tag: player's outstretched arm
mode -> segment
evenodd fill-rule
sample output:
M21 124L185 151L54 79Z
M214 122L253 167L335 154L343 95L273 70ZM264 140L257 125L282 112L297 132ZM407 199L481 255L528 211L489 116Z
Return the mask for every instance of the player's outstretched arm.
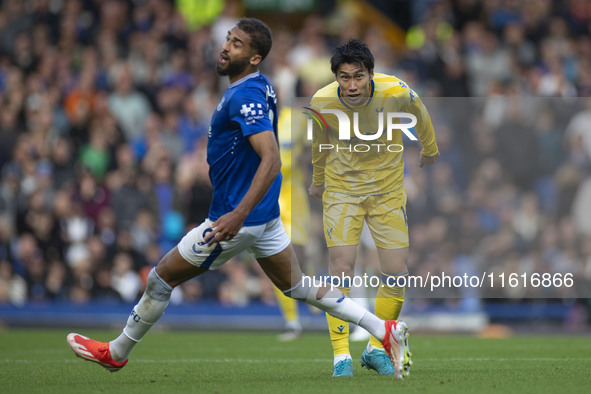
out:
M213 229L204 240L210 246L217 242L228 240L235 236L243 225L244 222L250 213L263 198L275 180L279 173L281 168L281 163L279 151L274 133L270 130L251 135L247 137L249 142L262 160L256 172L250 187L238 206L232 211L222 216L211 225Z
M430 116L426 107L420 98L412 89L408 88L409 99L408 104L406 107L407 111L416 116L418 121L416 127L417 135L421 143L422 148L419 160L419 167L422 168L426 165L429 166L436 162L440 155L438 149L433 125Z

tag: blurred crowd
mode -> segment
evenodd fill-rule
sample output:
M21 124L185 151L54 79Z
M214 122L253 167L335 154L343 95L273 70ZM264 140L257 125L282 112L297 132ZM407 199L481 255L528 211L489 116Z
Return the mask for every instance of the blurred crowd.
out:
M583 128L578 123L591 117L591 100L578 99L523 97L510 97L425 99L436 126L441 157L436 165L426 170L418 168L418 148L412 146L406 153L409 224L412 250L409 265L418 274L429 272L434 275L444 272L450 275L495 275L494 285L488 280L482 289L449 289L447 296L524 299L529 298L571 298L587 296L591 275L591 164L591 152L582 145L581 135L590 132L587 122ZM533 274L566 274L575 279L576 286L569 288L557 282L537 286L529 280ZM526 274L528 279L509 286L506 280L503 286L498 277L502 272L505 276Z
M219 13L208 19L192 21L180 0L9 0L0 4L0 303L67 301L86 303L90 301L133 302L141 294L147 273L184 233L207 216L211 193L205 151L209 120L228 82L213 71L226 31L242 16L251 14L241 1L219 2ZM274 46L261 70L273 80L282 106L292 105L294 97L308 97L333 78L328 64L332 47L351 37L364 38L376 56L376 71L400 76L421 95L432 113L441 154L440 163L427 170L418 170L418 150L410 146L406 153L411 245L410 270L461 271L491 267L508 272L569 272L591 279L591 127L591 106L585 97L591 93L591 1L433 0L414 2L413 26L396 42L388 32L389 24L367 24L356 1L336 1L317 14L288 16L278 13L256 14L273 28ZM173 302L215 300L227 305L246 305L252 300L274 303L271 286L248 256L239 256L211 275L185 283L173 296ZM544 296L511 288L498 296ZM531 96L555 97L525 106L520 98ZM463 97L443 101L436 97Z

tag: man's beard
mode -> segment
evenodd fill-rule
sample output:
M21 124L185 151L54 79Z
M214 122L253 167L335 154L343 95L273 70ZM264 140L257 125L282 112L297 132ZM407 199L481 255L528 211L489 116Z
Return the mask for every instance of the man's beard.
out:
M224 69L220 68L220 64L219 61L216 65L216 72L221 76L227 76L232 77L241 74L247 67L250 63L250 58L247 57L242 59L227 62L227 67Z

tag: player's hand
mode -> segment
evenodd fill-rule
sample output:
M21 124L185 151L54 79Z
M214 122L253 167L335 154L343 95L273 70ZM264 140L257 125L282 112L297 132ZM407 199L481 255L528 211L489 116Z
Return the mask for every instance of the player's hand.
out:
M211 246L222 241L229 241L237 234L242 227L246 218L236 211L232 211L220 217L209 227L213 230L206 235L203 242L207 242L207 246Z
M325 190L325 188L324 184L322 185L317 185L311 184L308 190L309 191L309 195L317 199L322 199L322 196Z
M419 167L422 168L426 165L429 166L435 164L435 163L440 156L439 152L436 155L432 156L426 156L421 153L420 155L419 162Z

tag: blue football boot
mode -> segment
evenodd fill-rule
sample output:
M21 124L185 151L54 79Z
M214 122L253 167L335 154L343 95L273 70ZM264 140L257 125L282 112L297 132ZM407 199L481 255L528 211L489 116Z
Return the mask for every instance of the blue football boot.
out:
M374 349L370 352L365 349L361 357L361 366L367 368L368 370L372 369L378 372L379 375L394 375L394 369L391 362L389 357L384 350Z
M334 365L334 371L332 376L335 377L351 377L353 376L353 372L352 359L348 358L347 359L339 361L338 363Z

